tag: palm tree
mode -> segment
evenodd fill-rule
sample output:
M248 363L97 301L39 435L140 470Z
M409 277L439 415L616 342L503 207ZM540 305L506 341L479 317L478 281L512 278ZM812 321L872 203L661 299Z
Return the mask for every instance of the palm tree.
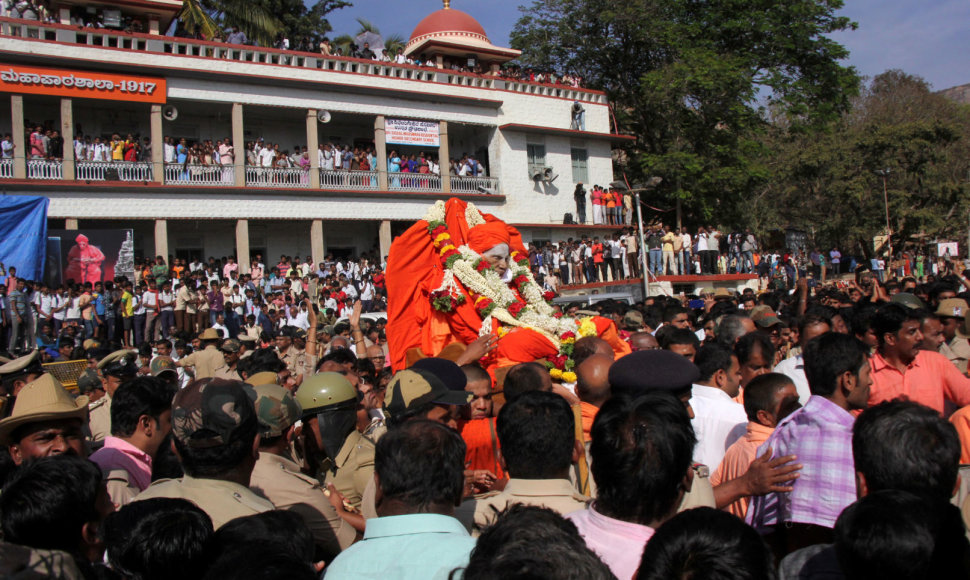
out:
M335 38L332 42L333 46L341 49L343 55L348 55L351 44L356 44L356 38L360 35L366 33L374 34L382 37L384 46L392 56L396 53L397 49L405 47L406 41L401 35L396 34L383 37L379 29L371 22L363 18L357 18L356 20L360 26L355 35L344 34Z
M182 26L189 34L198 35L208 40L215 38L221 31L221 26L231 27L236 26L247 35L249 39L262 46L272 46L283 27L282 22L263 6L251 0L183 0L183 5L177 17Z

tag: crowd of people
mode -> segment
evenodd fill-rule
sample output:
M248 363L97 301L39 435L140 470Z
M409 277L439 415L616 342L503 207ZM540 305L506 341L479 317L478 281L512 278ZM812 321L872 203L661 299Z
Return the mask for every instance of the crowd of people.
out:
M880 277L861 269L844 285L798 278L792 292L784 289L706 290L695 296L654 296L632 305L614 301L554 307L577 321L607 320L628 353L617 357L615 345L588 333L574 339L567 373L540 359L495 371L483 365L502 333L395 368L387 346L382 311L386 283L378 259L312 261L287 258L267 267L258 256L243 275L234 260L139 262L134 278L67 291L71 324L61 324L58 357L88 362L70 392L40 364L48 354L36 349L0 366L2 470L0 566L5 572L96 578L334 577L469 578L965 578L970 572L970 486L957 475L970 466L970 305L970 277L961 272L925 280ZM4 312L44 311L49 291L39 288L40 306L10 267Z

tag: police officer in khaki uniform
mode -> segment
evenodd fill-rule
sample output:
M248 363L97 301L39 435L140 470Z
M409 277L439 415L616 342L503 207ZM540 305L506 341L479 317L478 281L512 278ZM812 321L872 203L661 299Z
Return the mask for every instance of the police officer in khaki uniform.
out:
M968 305L965 300L957 298L941 300L935 315L940 317L943 327L944 341L939 348L939 352L952 362L962 373L967 374L968 366L970 359L970 329L967 324Z
M218 350L222 351L224 364L215 369L215 377L231 380L243 380L237 369L237 364L240 357L239 353L241 346L237 339L226 339Z
M178 366L183 367L194 367L194 379L210 378L215 375L215 370L224 364L224 359L223 354L216 348L222 339L221 334L215 329L209 328L200 334L199 338L203 345L203 349L195 352L177 361Z
M111 397L121 384L136 377L139 371L136 364L137 356L137 350L123 349L111 353L98 362L97 369L101 375L102 384L105 394L103 398L105 402L90 410L89 426L91 435L89 440L93 449L100 448L103 444L104 438L110 435L111 419Z
M4 417L9 411L10 405L6 404L7 400L11 401L25 385L37 379L45 372L40 362L39 356L40 350L35 350L28 354L7 362L0 366L0 418Z
M254 403L256 395L251 386L240 382L213 379L206 381L196 381L177 393L172 404L172 418L174 443L186 476L179 479L164 479L155 481L133 501L160 497L185 499L195 504L209 515L215 528L219 528L230 520L276 509L272 503L249 489L250 477L258 456L258 424ZM233 450L239 445L248 450L240 460Z
M333 485L355 509L359 509L364 490L373 477L375 445L356 430L356 411L359 397L350 382L341 374L334 372L323 372L307 378L296 392L296 399L303 409L304 428L309 431L305 436L308 465L315 469L319 467L319 476L325 483Z
M275 384L253 386L258 396L255 404L259 422L260 440L260 452L250 482L250 488L269 499L277 508L296 512L304 519L313 535L317 549L316 559L331 561L338 553L352 544L357 537L356 530L338 514L319 481L302 473L299 464L295 462L290 454L290 444L298 437L300 428L295 425L302 415L302 409L289 391Z
M236 338L240 344L239 358L242 359L248 358L256 348L256 338L246 333L239 333Z

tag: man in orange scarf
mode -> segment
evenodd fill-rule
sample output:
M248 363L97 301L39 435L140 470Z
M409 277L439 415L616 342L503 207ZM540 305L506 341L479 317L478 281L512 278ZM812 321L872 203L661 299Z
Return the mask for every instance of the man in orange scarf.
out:
M500 480L506 479L499 458L500 447L496 432L494 404L492 398L494 393L490 375L477 364L469 364L461 367L467 378L465 390L472 393L474 397L468 406L462 407L463 420L459 422L459 430L466 445L466 469L476 471L485 470Z

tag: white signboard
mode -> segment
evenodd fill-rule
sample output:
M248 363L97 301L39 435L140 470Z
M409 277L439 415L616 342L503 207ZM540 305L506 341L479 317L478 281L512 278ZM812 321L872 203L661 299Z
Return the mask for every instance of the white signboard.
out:
M396 119L387 119L385 122L386 144L411 145L434 147L439 147L439 126L438 122Z
M942 242L937 244L938 246L938 256L943 257L958 257L958 242Z

